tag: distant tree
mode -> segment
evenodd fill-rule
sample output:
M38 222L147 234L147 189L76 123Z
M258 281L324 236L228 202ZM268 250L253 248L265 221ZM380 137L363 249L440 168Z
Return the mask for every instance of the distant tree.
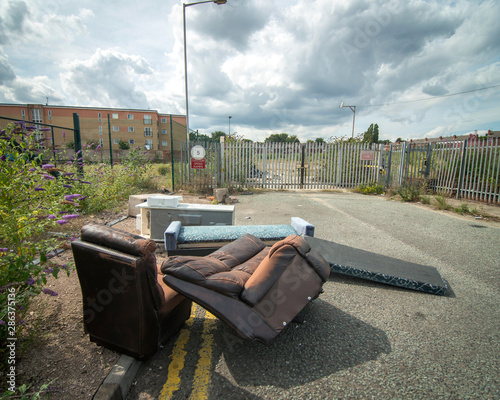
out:
M315 142L318 144L324 144L325 142L325 140L323 138L319 137L315 139Z
M282 143L300 143L300 141L296 135L288 136L289 135L285 133L281 133L279 134L272 134L268 137L265 139L265 143L281 142Z
M279 133L281 134L272 134L268 137L265 139L265 143L274 142L286 142L288 138L288 134L284 133Z
M373 122L365 133L364 131L363 138L363 142L370 143L378 143L379 135L379 129L378 124L373 124Z
M220 137L225 137L227 136L225 132L221 131L216 131L211 133L212 140L216 142L220 142Z
M396 143L401 143L406 141L404 140L403 140L400 136L397 140L396 138Z
M130 146L128 142L121 140L119 140L118 145L119 149L122 150L129 150L130 148Z

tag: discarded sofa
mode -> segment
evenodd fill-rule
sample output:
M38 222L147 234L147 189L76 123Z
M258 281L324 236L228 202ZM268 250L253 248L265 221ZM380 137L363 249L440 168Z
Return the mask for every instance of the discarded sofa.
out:
M98 344L139 359L153 355L161 345L178 332L190 315L192 302L165 285L156 263L155 250L156 246L154 241L104 226L94 225L87 225L82 228L81 239L73 242L72 249L82 293L83 303L84 329L90 336L90 340Z
M164 233L165 250L167 251L169 256L174 255L189 255L204 256L248 233L260 239L267 245L271 245L291 235L299 235L314 236L314 225L298 217L291 217L291 224L271 225L235 225L185 226L179 221L172 222L167 228Z
M266 246L262 240L250 234L246 234L206 256L173 256L164 261L161 268L165 283L173 289L191 299L224 321L242 337L248 340L258 340L269 346L275 338L311 300L315 299L322 291L322 286L329 277L330 267L320 254L310 247L301 236L291 235L271 246Z

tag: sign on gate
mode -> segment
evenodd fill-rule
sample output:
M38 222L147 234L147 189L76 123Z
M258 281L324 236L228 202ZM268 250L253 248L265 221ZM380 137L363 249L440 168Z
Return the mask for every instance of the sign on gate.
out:
M191 168L194 169L205 169L205 159L197 159L191 158Z
M361 160L369 161L373 161L375 156L375 152L372 150L365 150L361 151Z

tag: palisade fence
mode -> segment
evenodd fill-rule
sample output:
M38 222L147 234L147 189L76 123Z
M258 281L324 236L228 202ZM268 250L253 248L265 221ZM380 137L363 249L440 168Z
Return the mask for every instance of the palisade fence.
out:
M425 185L434 193L494 203L500 202L500 138L489 138L482 140L475 139L430 143L404 143L391 145L356 143L335 143L323 144L230 142L226 143L190 143L189 150L196 144L204 146L206 152L204 169L191 168L191 159L187 148L181 148L180 165L181 182L197 189L208 190L218 187L278 189L325 189L356 188L362 185L378 184L387 187L396 187L404 185Z

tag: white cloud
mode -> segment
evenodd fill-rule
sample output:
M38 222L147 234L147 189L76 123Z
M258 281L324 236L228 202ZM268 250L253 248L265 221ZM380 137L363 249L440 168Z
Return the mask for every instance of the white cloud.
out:
M202 4L186 8L187 26L190 126L206 133L217 130L227 130L227 116L232 115L231 125L246 137L261 140L273 133L285 132L303 139L336 136L351 136L352 111L338 107L341 101L357 106L355 132L364 132L371 123L379 123L381 139L418 137L439 132L472 131L476 129L500 129L498 88L456 97L438 97L428 101L406 102L500 84L500 25L500 4L495 1L393 0L389 2L378 0L311 1L301 0L228 0L226 5ZM177 0L130 2L88 0L84 3L62 2L54 0L6 0L0 7L0 101L19 102L44 102L47 95L61 104L143 108L149 107L168 113L183 113L185 108L182 15L182 6ZM385 103L398 103L389 106L373 107Z

